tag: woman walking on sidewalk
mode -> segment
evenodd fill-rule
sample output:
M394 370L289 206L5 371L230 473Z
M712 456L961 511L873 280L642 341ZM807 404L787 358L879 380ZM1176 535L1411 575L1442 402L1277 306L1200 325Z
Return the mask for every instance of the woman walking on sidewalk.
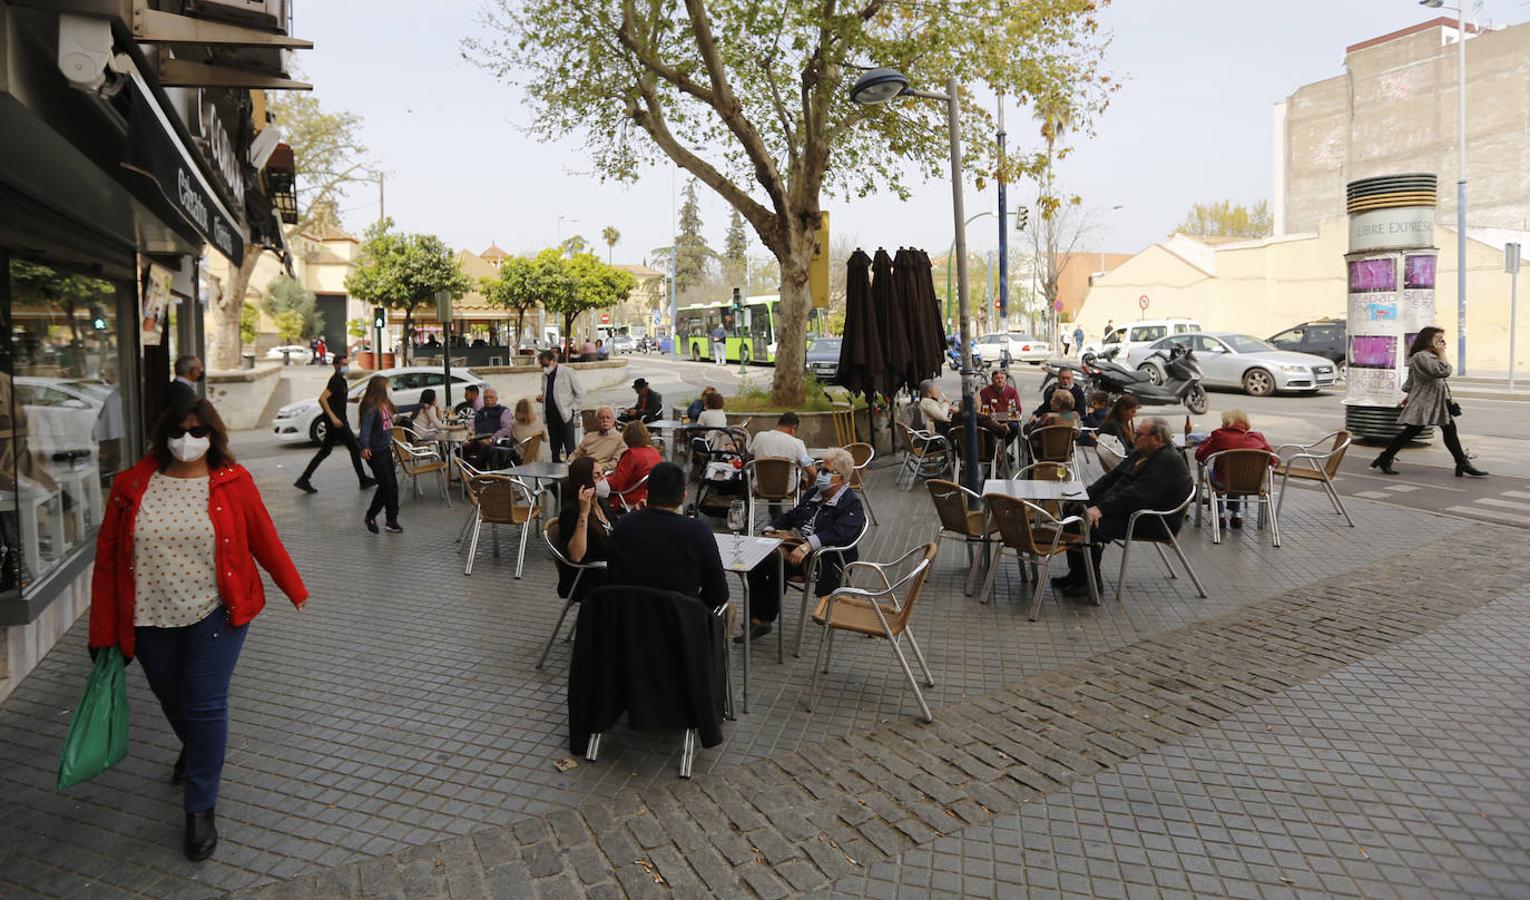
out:
M1408 372L1402 388L1407 395L1397 421L1404 426L1382 454L1369 465L1388 475L1398 474L1391 463L1404 445L1418 436L1429 425L1439 426L1445 444L1455 461L1455 476L1485 477L1490 473L1474 468L1460 443L1454 419L1460 408L1452 400L1447 381L1453 369L1446 359L1447 345L1442 328L1424 327L1417 335L1409 349Z
M217 844L215 810L227 743L229 686L250 622L265 606L259 564L300 610L309 595L279 537L250 474L230 454L225 427L213 406L204 399L185 399L173 405L156 424L149 455L115 480L100 530L93 578L89 646L93 650L116 646L130 661L136 654L167 719L183 746L170 780L184 786L185 854L195 862L209 857Z
M398 487L392 454L392 430L395 407L388 394L388 380L386 376L374 375L368 383L360 405L360 436L361 456L369 465L377 487L364 519L365 527L374 534L380 533L376 520L378 511L385 511L385 528L392 533L401 533L402 529L398 522Z

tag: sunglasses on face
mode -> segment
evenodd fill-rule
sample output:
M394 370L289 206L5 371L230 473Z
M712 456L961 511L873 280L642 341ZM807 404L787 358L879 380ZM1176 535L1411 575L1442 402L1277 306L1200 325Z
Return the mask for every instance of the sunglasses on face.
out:
M189 429L181 426L174 426L169 429L168 436L172 439L179 439L189 434L193 437L200 438L208 437L212 431L207 425L198 425L190 428Z

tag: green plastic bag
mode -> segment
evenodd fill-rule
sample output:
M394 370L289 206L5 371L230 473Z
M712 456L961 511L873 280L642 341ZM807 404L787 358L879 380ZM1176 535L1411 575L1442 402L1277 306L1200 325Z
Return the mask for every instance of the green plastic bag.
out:
M66 737L59 768L57 787L63 789L94 778L123 759L128 751L129 714L127 701L124 657L118 648L111 647L99 652Z

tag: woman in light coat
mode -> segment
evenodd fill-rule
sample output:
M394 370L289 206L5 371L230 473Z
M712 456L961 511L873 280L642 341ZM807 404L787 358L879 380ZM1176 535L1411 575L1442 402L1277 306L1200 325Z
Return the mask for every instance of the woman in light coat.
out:
M1369 465L1388 475L1398 474L1391 464L1402 447L1432 425L1440 428L1446 446L1454 458L1456 476L1485 477L1488 473L1473 466L1460 443L1451 410L1452 401L1447 381L1453 369L1446 359L1447 343L1442 329L1433 326L1424 328L1418 333L1409 349L1408 374L1402 387L1406 397L1397 421L1404 426L1382 454Z

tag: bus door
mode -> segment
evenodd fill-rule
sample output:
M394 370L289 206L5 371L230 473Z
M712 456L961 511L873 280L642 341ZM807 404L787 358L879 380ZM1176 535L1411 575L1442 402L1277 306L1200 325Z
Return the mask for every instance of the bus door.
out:
M749 321L749 332L751 347L750 360L757 362L769 362L773 360L772 348L775 341L771 306L764 304L745 307L745 311Z

